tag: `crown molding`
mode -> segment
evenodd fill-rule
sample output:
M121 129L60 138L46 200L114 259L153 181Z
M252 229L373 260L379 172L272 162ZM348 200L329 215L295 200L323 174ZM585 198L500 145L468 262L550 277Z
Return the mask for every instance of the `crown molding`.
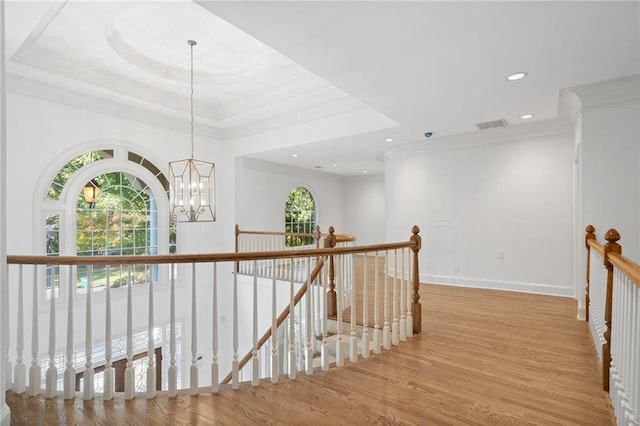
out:
M233 140L281 128L285 128L299 124L303 124L308 122L350 113L354 111L367 109L368 107L358 100L348 96L343 96L342 98L326 100L317 104L308 106L295 111L271 116L245 124L224 129L222 133L223 139Z
M68 106L113 116L124 119L136 121L179 131L188 131L190 121L186 118L179 117L175 114L159 111L153 111L149 109L77 91L10 73L7 73L7 91ZM222 140L222 133L219 128L200 123L195 123L194 134L219 140Z
M376 159L385 162L398 158L404 158L409 156L422 155L438 152L470 148L489 145L507 143L528 142L543 139L554 136L569 135L573 133L573 125L567 118L548 120L499 128L495 128L468 133L438 137L431 140L422 140L409 143L387 149L377 154Z
M576 86L567 89L576 94L581 104L581 111L611 106L640 102L640 74L612 80L603 81L591 84Z

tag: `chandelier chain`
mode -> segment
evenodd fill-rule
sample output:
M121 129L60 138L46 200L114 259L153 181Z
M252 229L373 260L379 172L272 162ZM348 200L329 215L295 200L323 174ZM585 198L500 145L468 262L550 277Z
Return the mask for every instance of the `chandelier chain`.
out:
M191 158L194 159L194 68L193 53L193 49L195 42L190 41L190 54L191 58L190 67L190 86L191 90L190 97L190 112L191 142Z

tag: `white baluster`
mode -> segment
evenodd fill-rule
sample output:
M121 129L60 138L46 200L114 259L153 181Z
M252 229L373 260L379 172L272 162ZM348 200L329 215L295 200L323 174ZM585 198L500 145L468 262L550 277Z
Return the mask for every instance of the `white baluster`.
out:
M383 348L387 350L391 348L391 336L389 318L389 311L388 307L389 291L388 285L389 277L389 256L388 251L385 251L385 267L383 284L384 292L384 310L383 317L384 315L383 336Z
M257 273L254 272L253 276L253 338L252 361L252 385L256 387L259 383L260 375L260 370L258 344L258 296ZM255 272L255 265L256 261L254 259L254 270Z
M413 291L411 277L411 258L412 258L410 249L406 248L405 251L407 253L405 267L406 275L406 312L407 310L406 319L406 337L413 337L413 328L412 305L412 295Z
M357 362L358 358L357 347L357 340L355 328L356 324L356 290L354 286L351 286L348 294L350 295L350 337L349 341L350 345L350 362ZM350 263L347 263L346 273L348 283L353 283L355 280L353 276L354 271ZM352 255L348 255L344 257L348 260L352 260Z
M363 329L361 339L361 353L364 359L369 357L369 343L368 320L368 283L367 260L367 255L366 251L363 255L363 323Z
M232 372L232 389L239 389L239 367L238 344L238 291L237 274L234 274L233 291L233 349ZM254 275L256 269L254 263Z
M55 326L55 318L56 320L55 310L56 302L55 287L56 268L52 267L52 274L51 291L50 304L49 327L49 345L48 349L49 359L49 365L46 374L46 378L45 397L50 399L57 396L57 383L58 375L57 368L55 364L55 356L56 344L55 335L56 331Z
M327 273L329 262L328 257L325 257L323 262L322 281L322 295L321 299L322 307L322 315L321 322L322 326L321 359L321 363L322 371L329 371L329 360L327 336L328 327L327 312Z
M64 386L63 395L65 400L74 399L76 391L75 388L75 383L76 373L73 362L74 349L74 314L74 303L73 303L75 291L73 268L71 264L69 267L68 280L68 289L67 324L66 360L66 366L64 374Z
M302 320L304 317L302 310L302 302L297 306L299 322L298 323L298 331L297 335L300 337L297 340L297 369L301 371L305 371L305 339L304 335L303 322Z
M630 288L630 293L629 297L631 306L630 320L628 324L631 337L629 343L629 348L628 348L630 364L630 384L631 393L630 404L633 410L633 414L636 420L640 422L640 330L640 291L631 280L626 281Z
M306 280L307 284L306 301L305 305L306 309L306 349L305 353L306 365L306 374L309 375L313 374L313 352L312 341L313 337L312 330L313 319L312 306L313 303L312 296L311 269L311 259L306 257L306 267L307 265ZM292 295L293 293L293 286L292 288Z
M92 361L93 346L92 343L92 298L93 276L93 265L90 265L88 269L88 275L86 297L86 312L85 347L85 354L86 358L85 369L83 373L83 400L92 400L94 397L94 371Z
M156 379L155 352L154 325L154 285L151 279L149 280L148 287L148 336L147 334L148 346L147 355L148 359L148 363L146 379L146 397L149 399L155 398L156 392Z
M315 293L314 297L315 309L316 317L314 327L314 349L318 343L316 338L322 334L322 323L323 309L321 297L323 297L322 292L322 275L323 271L321 270L314 282L314 289Z
M335 271L336 283L335 287L337 295L336 300L337 298L337 324L336 347L335 355L336 357L336 366L341 368L344 364L344 357L342 345L342 331L343 309L343 288L342 263L342 257L338 257L335 263L337 271Z
M631 352L634 365L633 385L635 398L634 407L634 414L636 422L640 423L640 335L637 328L635 329L634 338L635 342L631 343ZM632 324L640 324L640 288L634 285L633 288L632 298L634 302L634 316Z
M622 293L624 308L621 310L618 322L614 327L619 328L617 348L616 352L620 354L623 361L623 373L618 380L619 384L623 391L623 402L625 406L625 417L628 419L632 414L631 402L634 395L632 385L634 375L633 366L633 361L631 358L631 347L634 337L632 333L631 321L633 318L633 309L632 290L633 284L629 282L625 275L616 269L616 273L618 280L614 281L614 285L623 290Z
M405 264L405 249L401 249L401 262L400 266L396 265L396 269L400 274L400 300L399 307L400 311L399 332L399 341L406 341L407 337L407 330L405 310L405 293L408 293L408 289L406 283L406 272L404 268Z
M218 352L218 320L217 297L217 262L213 264L213 273L214 277L213 284L212 319L212 353L211 376L212 386L211 391L215 393L219 392L219 375Z
M395 249L394 252L393 282L392 295L393 317L391 331L392 329L392 345L399 345L399 333L398 310L397 298L398 288L398 272L399 274L398 262L397 249Z
M380 326L379 321L380 316L379 313L379 260L378 251L375 252L374 275L374 320L373 343L373 349L374 353L379 353L382 345L382 339Z
M12 388L13 381L12 378L12 373L13 369L9 354L10 354L10 320L9 309L5 309L0 317L0 335L1 343L5 342L3 351L0 355L4 359L0 361L5 363L5 377L0 379L5 381L5 389L8 390ZM9 306L10 296L10 285L5 285L0 287L0 292L4 291L5 303L4 308ZM9 265L7 265L7 276L9 271ZM24 335L24 326L22 331ZM4 345L0 344L0 348ZM3 5L0 5L1 10Z
M19 266L18 293L17 320L17 342L16 346L17 352L17 357L14 371L13 392L17 394L21 394L25 392L26 388L26 366L24 363L23 355L24 349L24 311L23 288L23 266L21 263Z
M272 337L271 376L271 382L275 384L278 380L279 371L278 368L278 345L277 322L277 310L276 279L274 274L272 282ZM275 267L275 258L272 263Z
M176 355L176 323L175 306L176 302L175 297L175 285L176 265L172 263L170 266L171 270L170 285L170 319L169 330L170 334L169 351L170 353L168 373L168 397L175 397L177 394L177 378ZM214 298L216 293L214 288ZM214 331L215 329L215 321L214 323ZM215 303L214 305L214 312L215 310Z
M634 284L624 275L620 272L621 284L625 290L625 303L626 307L624 317L620 320L623 322L624 334L619 344L620 350L625 354L625 365L627 374L624 378L627 392L627 400L629 416L633 416L636 394L635 383L639 372L636 369L633 350L638 331L633 325L638 323L639 318L637 318L636 313L637 306L635 306L636 301L634 295Z
M112 364L112 329L111 324L112 320L111 315L111 293L110 266L106 265L106 285L105 296L106 300L105 313L105 355L104 384L103 400L110 400L114 398L115 394L115 379L114 370Z
M128 281L127 290L127 343L126 354L127 358L124 381L125 384L124 397L127 400L133 399L135 394L135 376L133 364L133 311L132 288L133 284L132 269L131 265L127 265L127 283Z
M623 380L624 381L626 370L624 349L620 343L624 336L625 332L624 327L624 322L626 306L625 300L626 290L620 281L618 271L615 270L613 293L611 344L611 355L612 359L610 371L610 393L613 405L618 418L623 417L623 405L626 398Z
M40 394L41 390L41 370L38 358L39 347L38 346L39 342L38 325L38 306L37 265L34 265L33 272L33 285L32 308L32 360L29 372L29 396L36 396Z
M191 304L191 355L190 378L190 393L194 395L198 394L198 367L197 363L198 359L197 348L197 302L196 279L196 264L192 262L192 289L191 293L192 297Z
M295 340L295 321L294 308L295 310L294 301L294 280L292 275L290 275L290 292L289 327L289 373L289 378L293 380L296 376L297 370L296 365ZM289 268L292 269L293 267L293 257L289 261Z

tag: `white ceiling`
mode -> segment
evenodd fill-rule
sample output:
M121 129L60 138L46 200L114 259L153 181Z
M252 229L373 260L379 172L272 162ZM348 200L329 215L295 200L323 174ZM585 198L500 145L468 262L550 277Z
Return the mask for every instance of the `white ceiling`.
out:
M510 125L521 125L520 114L534 113L536 122L557 119L559 89L615 78L640 74L640 2L296 2L140 1L69 1L33 2L7 1L8 89L40 96L59 89L96 101L82 104L89 109L108 102L122 107L107 110L140 110L163 118L166 126L187 129L189 97L189 38L199 41L194 50L197 133L233 143L238 154L261 159L343 175L380 172L384 168L375 155L390 146L418 141L433 143L442 138L476 131L475 123L505 118ZM525 70L529 76L517 82L507 82L506 74ZM429 142L422 135L428 130L435 134Z

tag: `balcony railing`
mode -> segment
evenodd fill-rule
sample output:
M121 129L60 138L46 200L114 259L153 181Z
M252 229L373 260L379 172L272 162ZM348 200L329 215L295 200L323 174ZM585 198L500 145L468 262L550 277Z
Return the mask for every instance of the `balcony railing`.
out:
M598 356L601 362L603 389L609 393L618 425L640 425L640 265L623 256L619 233L614 228L607 231L604 238L608 242L603 244L597 241L594 227L590 225L586 229L585 245L587 250L586 291L586 318L589 322Z
M421 331L421 308L419 300L418 255L421 245L418 227L414 227L409 241L365 246L334 246L337 239L332 230L316 248L184 255L110 256L8 256L11 331L6 359L9 367L7 389L35 396L92 399L100 392L105 400L117 397L130 399L138 395L153 399L159 390L173 397L182 388L194 394L205 391L218 392L227 380L233 390L250 377L254 385L264 376L275 382L283 374L293 378L299 370L311 375L315 370L344 365L347 354L351 362L392 347ZM167 281L134 285L134 268L137 264L166 269L159 277L168 277ZM46 298L47 269L60 275L50 282L59 282L57 289ZM96 292L93 285L95 269L104 270L104 291ZM78 268L87 268L87 284L83 292L78 291ZM111 282L111 269L126 272L117 289ZM351 287L347 297L331 297L332 290L341 295L348 282ZM354 255L363 261L361 270L354 269ZM339 275L337 265L349 265ZM145 368L139 364L146 352ZM250 272L247 276L237 272L241 269ZM328 314L335 308L335 318ZM329 307L335 298L336 307Z

